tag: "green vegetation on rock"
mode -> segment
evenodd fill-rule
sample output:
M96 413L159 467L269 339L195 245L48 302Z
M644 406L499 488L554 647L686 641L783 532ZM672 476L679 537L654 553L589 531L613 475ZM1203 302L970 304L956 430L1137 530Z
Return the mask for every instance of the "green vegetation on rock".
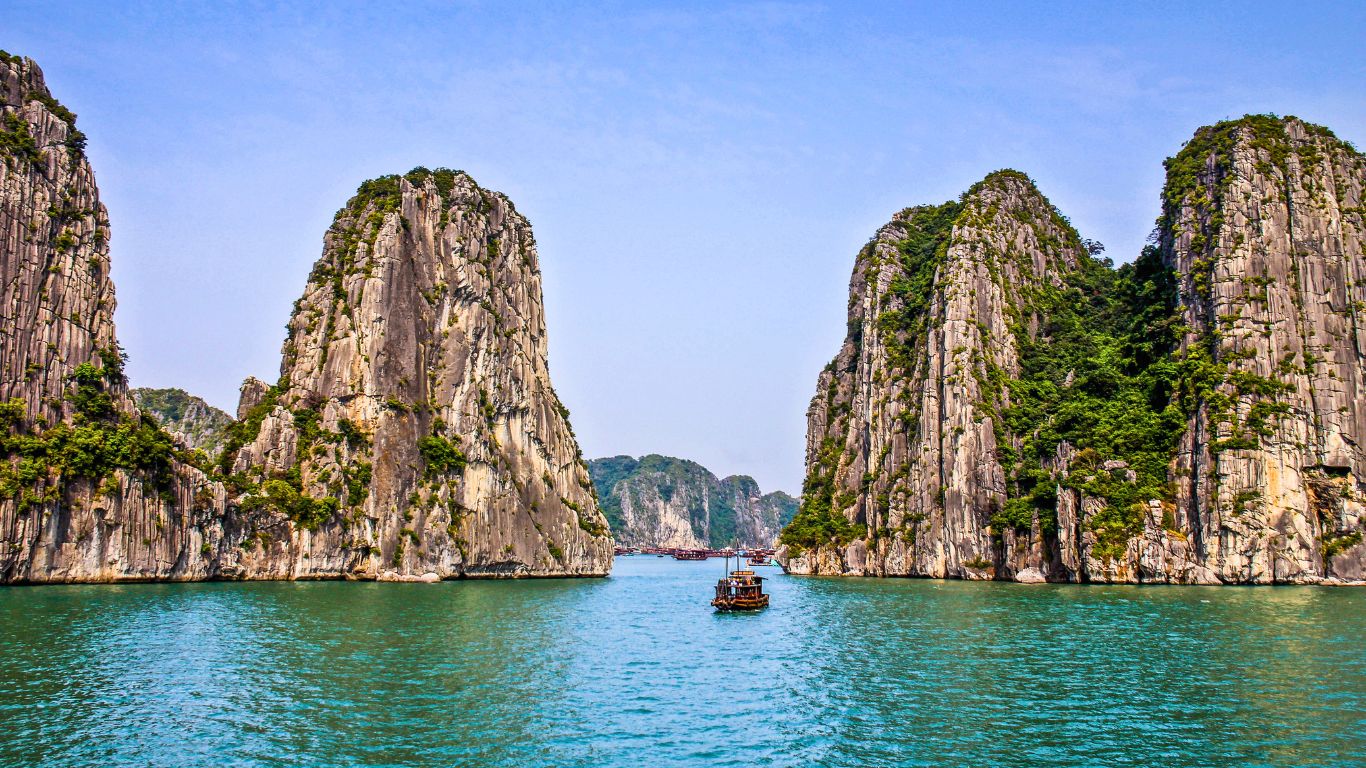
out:
M129 473L159 494L169 495L172 481L172 458L191 458L177 451L170 436L149 416L134 417L119 412L107 385L111 370L87 362L75 367L65 399L73 408L72 420L51 426L30 423L25 417L27 403L17 398L0 405L0 497L17 500L21 512L36 504L59 501L68 482L78 479L98 485L119 469Z
M842 510L835 507L835 472L839 464L840 447L834 438L827 438L822 444L815 467L804 480L800 505L794 518L782 531L780 541L796 557L802 550L828 544L843 545L863 535L867 529L849 520Z
M337 512L339 505L337 498L329 496L319 499L312 499L300 489L297 477L291 478L279 478L267 480L259 489L246 495L242 503L243 510L267 509L285 514L290 520L307 530L315 530Z
M227 438L226 431L234 421L228 414L209 405L201 399L178 388L153 389L149 388L139 388L130 391L140 409L150 414L167 430L184 436L189 448L203 451L207 457L218 457Z
M1003 382L1010 402L998 423L998 455L1009 479L1007 502L991 521L996 529L1030 529L1036 515L1045 531L1056 528L1056 488L1059 478L1044 468L1064 441L1077 451L1061 484L1108 502L1095 531L1103 544L1119 545L1140 528L1144 501L1170 497L1166 471L1185 423L1185 413L1172 401L1180 368L1169 356L1176 343L1175 287L1173 276L1163 266L1155 248L1147 248L1138 260L1117 270L1086 254L1060 287L1046 284L1034 291L1021 312L1040 318L1039 330L1032 337L1021 324L1013 328L1020 360L1020 377ZM1010 446L1018 439L1018 452Z
M277 386L269 389L263 399L249 410L243 418L229 425L225 430L226 437L219 459L218 469L224 475L230 474L240 448L255 440L266 417L270 415L279 401L281 388Z
M426 463L428 477L450 473L462 474L467 465L466 457L452 441L440 435L423 436L418 441L419 452Z
M0 151L3 155L7 167L14 168L16 163L36 166L44 161L44 155L30 131L28 123L17 112L5 111L0 116Z
M876 324L889 350L889 364L908 371L913 365L917 352L923 345L930 318L928 310L935 295L936 280L947 256L947 249L955 223L963 210L962 201L950 201L938 206L922 206L910 209L901 213L905 227L905 236L896 243L899 271L899 276L891 282L885 302L893 298L899 307L878 313Z

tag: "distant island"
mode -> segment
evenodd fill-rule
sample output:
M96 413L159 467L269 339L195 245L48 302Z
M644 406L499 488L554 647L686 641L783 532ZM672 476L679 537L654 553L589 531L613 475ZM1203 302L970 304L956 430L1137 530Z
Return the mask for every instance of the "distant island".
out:
M796 514L797 499L781 491L763 494L753 478L741 475L720 479L696 462L653 454L636 459L625 455L589 461L589 468L602 508L617 544L623 546L699 549L728 547L737 542L743 547L773 547L780 532Z

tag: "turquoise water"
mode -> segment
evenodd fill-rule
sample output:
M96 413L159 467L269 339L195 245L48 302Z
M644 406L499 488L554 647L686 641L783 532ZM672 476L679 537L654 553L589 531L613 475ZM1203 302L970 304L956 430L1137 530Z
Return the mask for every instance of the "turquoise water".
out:
M1316 588L1065 587L931 581L791 578L770 567L773 607L758 615L714 615L706 603L722 563L619 557L611 579L421 584L280 583L37 587L0 590L0 765L495 766L1309 765L1366 763L1366 590Z

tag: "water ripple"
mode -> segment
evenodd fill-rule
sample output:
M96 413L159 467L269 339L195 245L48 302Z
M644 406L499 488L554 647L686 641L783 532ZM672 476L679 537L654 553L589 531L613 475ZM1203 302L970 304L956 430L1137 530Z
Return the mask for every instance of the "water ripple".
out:
M1027 587L1013 584L772 578L773 608L755 616L715 615L705 603L720 565L626 557L609 580L447 583L438 585L305 583L47 587L0 590L0 765L105 766L595 766L682 765L730 766L1109 765L1356 765L1366 762L1366 653L1366 591L1305 588Z

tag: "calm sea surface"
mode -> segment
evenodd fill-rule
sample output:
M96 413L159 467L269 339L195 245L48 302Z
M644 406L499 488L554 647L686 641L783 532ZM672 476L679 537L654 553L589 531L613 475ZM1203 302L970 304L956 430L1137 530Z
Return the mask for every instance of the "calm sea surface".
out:
M767 567L774 606L759 615L714 615L707 603L722 562L682 563L651 557L619 558L611 579L423 584L277 583L0 588L0 765L103 766L465 766L1360 765L1366 762L1366 590L1317 588L1068 587L928 581L794 578Z

